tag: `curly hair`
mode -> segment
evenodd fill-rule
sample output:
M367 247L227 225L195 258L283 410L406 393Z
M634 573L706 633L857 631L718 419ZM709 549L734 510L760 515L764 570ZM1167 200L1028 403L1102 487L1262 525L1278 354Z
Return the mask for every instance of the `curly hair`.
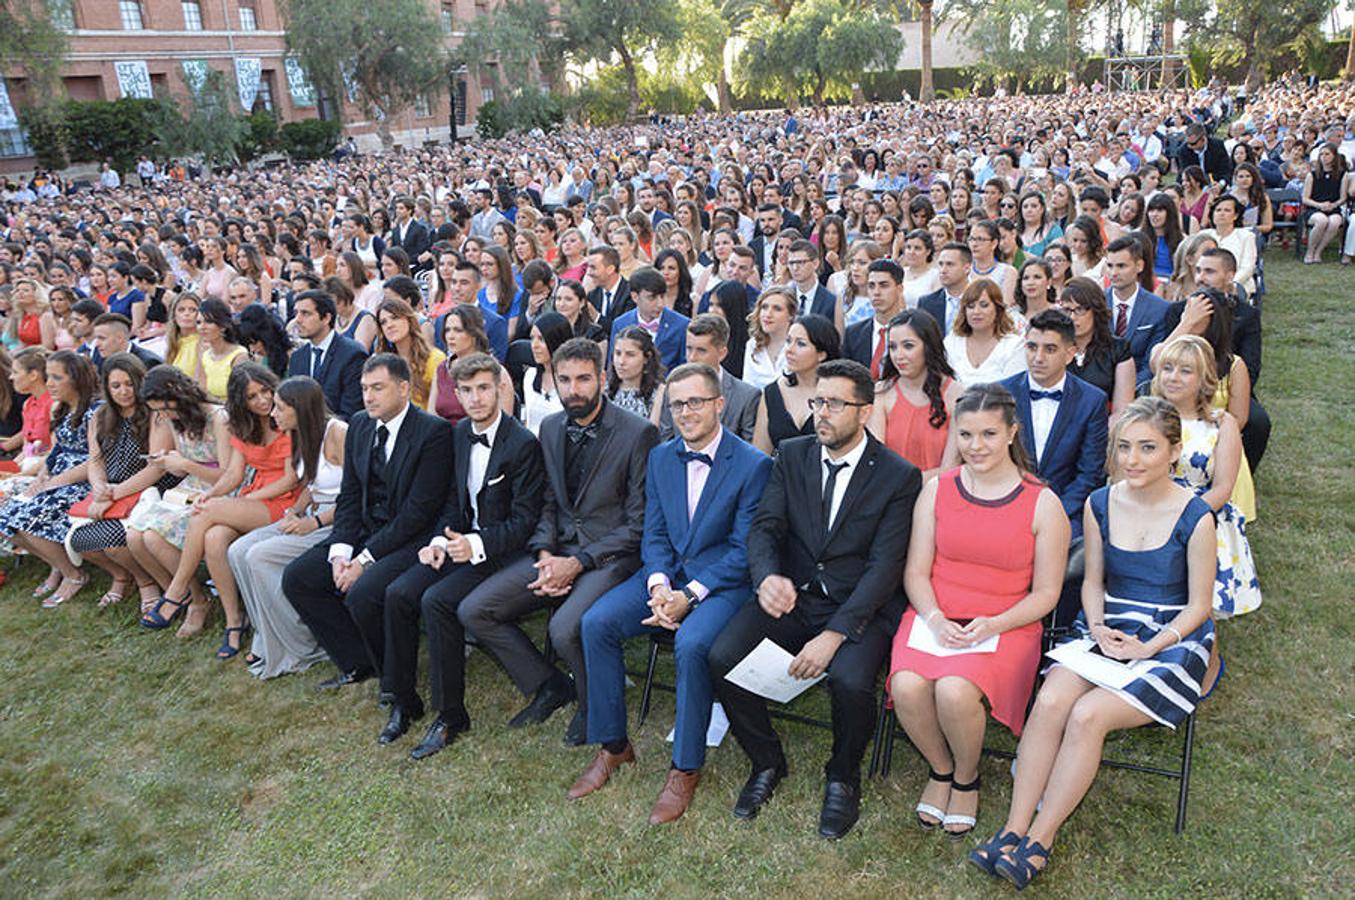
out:
M227 387L226 408L230 432L237 438L247 443L257 445L263 443L264 427L260 417L249 409L247 395L250 384L262 385L272 392L276 392L280 380L271 370L255 362L247 361L234 367L230 374Z

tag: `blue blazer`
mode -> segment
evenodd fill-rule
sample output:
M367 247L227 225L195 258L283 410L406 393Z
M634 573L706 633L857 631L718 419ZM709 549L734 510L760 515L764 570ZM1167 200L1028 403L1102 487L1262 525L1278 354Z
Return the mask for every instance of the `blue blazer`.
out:
M1128 324L1126 335L1136 367L1136 384L1142 385L1151 379L1152 374L1149 363L1152 348L1165 339L1169 333L1166 328L1166 318L1170 303L1140 287L1136 296ZM1113 288L1106 288L1107 303L1110 308L1112 334L1114 329L1115 311Z
M340 333L336 333L321 363L316 379L321 385L326 402L339 418L346 420L355 413L363 409L360 379L363 365L368 355L361 345ZM310 374L312 345L306 340L293 350L289 360L288 371L289 376L305 376Z
M944 338L946 331L945 313L946 309L946 290L942 288L919 298L917 308L929 314L936 322Z
M655 447L648 456L642 559L646 582L654 573L666 574L675 588L696 579L712 593L752 591L746 539L772 469L771 459L727 429L723 431L712 467L689 524L687 504L687 467L677 455L684 445L680 436Z
M496 310L489 306L477 304L482 316L492 355L501 363L505 361L508 345L507 318L499 315ZM434 326L434 344L440 350L447 352L445 340L445 323L448 313L443 313L436 318Z
M870 365L874 344L873 338L876 326L874 316L870 318L853 324L846 328L842 347L842 358L856 360L866 367Z
M685 361L685 338L687 326L690 319L666 307L662 311L659 330L655 338L655 344L665 369L670 371ZM616 337L621 330L629 326L638 324L638 309L632 309L614 320L609 338L609 348L615 346Z
M1082 508L1089 494L1106 483L1105 467L1108 433L1108 410L1106 393L1068 372L1064 384L1064 393L1046 442L1044 455L1036 460L1032 421L1029 376L1023 372L1004 379L1002 383L1013 395L1020 424L1019 435L1028 456L1036 466L1036 473L1059 498L1070 520L1074 539L1082 535Z
M816 286L814 294L808 298L808 309L802 309L798 311L798 315L816 314L833 321L834 319L837 297L821 284ZM795 284L788 285L798 296L799 290Z

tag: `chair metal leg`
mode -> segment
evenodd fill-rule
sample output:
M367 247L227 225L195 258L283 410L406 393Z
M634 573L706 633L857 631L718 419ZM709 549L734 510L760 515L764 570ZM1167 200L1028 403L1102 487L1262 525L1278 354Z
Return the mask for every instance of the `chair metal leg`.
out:
M876 776L881 762L881 754L886 732L893 729L889 716L890 711L887 704L888 698L887 693L882 692L880 703L880 710L877 720L868 772L868 777L872 778Z
M556 608L552 606L547 606L546 614L543 656L547 664L553 666L557 658L556 652L550 637L550 625L553 614Z
M650 644L649 655L637 726L643 726L649 712L656 668L659 651L659 644L655 641L651 640Z
M1187 718L1183 740L1180 782L1178 797L1177 812L1175 823L1175 834L1179 835L1183 833L1185 826L1193 750L1193 744L1195 724L1195 715L1193 711Z
M880 778L888 778L892 769L892 758L896 736L900 727L895 723L891 721L885 730L880 771Z

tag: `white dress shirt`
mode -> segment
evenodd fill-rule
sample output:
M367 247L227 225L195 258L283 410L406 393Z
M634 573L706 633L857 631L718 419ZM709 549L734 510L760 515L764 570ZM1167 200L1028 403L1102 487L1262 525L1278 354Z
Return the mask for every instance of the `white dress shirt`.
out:
M331 329L327 336L320 343L310 342L312 356L309 375L313 378L317 378L320 369L331 348L337 330ZM315 356L318 350L319 356Z
M686 493L689 524L693 519L703 491L711 471L711 467L701 460L692 460L686 464ZM714 460L724 432L723 427L718 427L713 439L703 448L694 448L684 441L685 449L692 452L702 453ZM694 578L686 585L700 602L710 593L708 588ZM651 590L657 583L667 588L671 586L669 576L662 572L654 572L647 581L647 589Z
M411 406L407 403L400 413L387 422L378 422L377 427L384 425L388 432L384 446L386 459L390 460L392 456L400 429L407 417ZM327 559L331 562L337 559L347 561L353 558L353 547L345 543L333 543L330 547ZM369 550L365 549L358 555L358 561L369 566L375 560ZM372 448L375 453L375 441Z
M1031 412L1032 434L1036 462L1043 458L1045 447L1059 408L1059 402L1049 398L1031 399ZM1063 391L1066 384L1066 373L1057 383L1048 388L1043 387L1028 377L1030 391Z
M846 492L848 485L862 458L867 444L866 434L863 432L857 445L840 458L833 460L826 448L821 447L820 477L821 485L820 496L827 483L829 469L826 463L830 461L837 465L846 464L846 468L840 469L834 485L834 491L830 508L830 514L826 527L830 528L835 520Z
M472 423L472 434L485 436L489 443L489 447L477 442L472 442L469 456L466 486L472 509L472 520L470 524L472 529L478 528L478 495L484 485L490 455L503 417L500 411L493 421L486 429L482 430ZM471 565L477 565L487 560L482 537L473 530L464 535L471 547ZM448 541L445 535L435 535L429 545L446 549Z

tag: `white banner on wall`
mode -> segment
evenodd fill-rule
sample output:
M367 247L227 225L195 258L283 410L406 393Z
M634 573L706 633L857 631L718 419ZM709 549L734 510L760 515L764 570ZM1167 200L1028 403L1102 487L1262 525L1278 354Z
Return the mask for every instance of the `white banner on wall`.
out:
M289 92L294 106L301 107L312 107L316 105L316 98L314 88L299 60L294 57L285 57L284 62L284 67L288 83Z
M199 59L195 60L183 60L182 65L185 83L193 95L198 94L206 84L209 72L209 67L206 60Z
M0 76L0 130L10 130L18 127L17 115L11 103L4 78Z
M129 61L115 61L114 65L121 96L137 98L152 99L153 95L152 85L146 62L141 60Z
M234 62L237 81L238 97L242 109L246 114L251 111L258 94L261 77L261 60L257 58L236 58Z

